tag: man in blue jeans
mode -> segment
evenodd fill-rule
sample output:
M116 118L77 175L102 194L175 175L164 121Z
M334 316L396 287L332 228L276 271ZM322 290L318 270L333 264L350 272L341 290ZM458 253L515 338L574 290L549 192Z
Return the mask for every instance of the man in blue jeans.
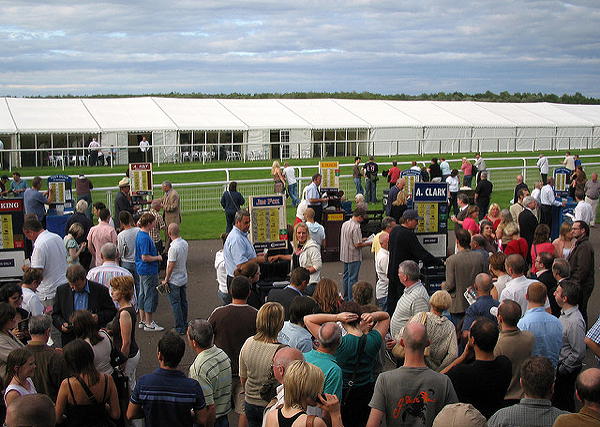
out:
M352 285L357 282L362 259L361 247L370 246L373 242L365 242L362 236L360 225L367 216L365 209L359 207L354 210L352 218L343 223L340 237L341 241L340 246L340 261L344 262L343 279L343 296L346 301L352 300Z
M188 305L186 294L186 289L188 278L186 266L188 251L188 244L180 235L179 225L175 223L171 223L168 228L168 235L171 240L171 244L168 251L168 257L165 278L162 283L168 290L168 295L172 308L175 320L175 328L180 335L186 334L187 324Z
M287 181L288 193L292 201L293 206L296 207L299 205L300 201L298 194L298 182L295 176L295 168L285 161L284 165L283 174Z
M359 165L361 161L361 158L357 156L355 159L353 169L353 180L355 184L356 190L356 194L364 194L364 190L362 184L362 172Z
M158 304L158 293L156 288L158 285L158 280L159 264L162 260L162 256L158 255L156 247L149 233L156 223L156 219L153 214L147 212L142 215L139 221L140 230L136 236L136 244L135 261L137 271L140 277L140 290L138 303L140 318L139 328L145 331L161 331L165 329L151 319L154 312L155 312Z

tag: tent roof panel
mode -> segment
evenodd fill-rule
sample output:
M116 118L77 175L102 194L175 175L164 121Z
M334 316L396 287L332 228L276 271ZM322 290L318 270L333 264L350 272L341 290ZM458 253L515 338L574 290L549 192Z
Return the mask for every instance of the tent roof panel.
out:
M100 126L103 131L144 131L177 130L176 126L162 110L148 97L141 97L137 98L93 98L81 99Z
M419 121L426 127L471 127L471 123L440 108L430 101L384 101L384 102L407 115Z
M561 110L577 116L589 122L596 127L600 126L600 105L587 105L565 104L550 104Z
M331 99L280 99L279 102L284 106L291 110L311 124L316 129L333 129L356 128L370 128L369 124L346 109L343 108Z
M17 129L13 120L7 103L6 98L0 98L0 133L15 133Z
M555 104L547 103L523 103L518 105L519 107L527 111L545 118L553 122L560 127L591 127L592 123L578 116L558 108Z
M334 102L365 121L375 128L411 127L423 127L422 123L394 108L390 105L381 100L364 100L342 99L335 99Z
M515 123L480 106L473 102L467 101L460 102L448 101L433 101L433 104L442 109L469 122L475 127L482 128L486 127L493 128L504 127L513 128L517 127Z
M486 102L475 102L475 104L493 113L501 116L515 123L519 127L556 127L556 124L552 121L519 106L521 104Z
M249 100L241 99L220 99L217 101L251 129L287 129L298 128L309 129L313 127L306 121L286 108L275 99L253 99Z
M245 130L249 127L214 99L180 98L171 98L151 98L158 104L159 108L169 116L180 130Z
M7 103L17 128L19 132L26 133L75 133L82 132L95 133L99 131L98 125L82 103L80 99L43 99L21 98L7 98Z

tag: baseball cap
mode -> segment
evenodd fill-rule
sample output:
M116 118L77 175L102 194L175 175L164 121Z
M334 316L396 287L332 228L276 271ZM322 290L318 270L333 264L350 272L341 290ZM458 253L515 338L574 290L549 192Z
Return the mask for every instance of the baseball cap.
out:
M456 403L447 405L441 410L435 418L433 423L433 427L483 427L487 426L487 420L473 405L464 403Z
M403 220L411 220L415 219L419 220L423 220L423 217L419 216L417 210L413 209L409 209L405 211L404 212L401 218Z

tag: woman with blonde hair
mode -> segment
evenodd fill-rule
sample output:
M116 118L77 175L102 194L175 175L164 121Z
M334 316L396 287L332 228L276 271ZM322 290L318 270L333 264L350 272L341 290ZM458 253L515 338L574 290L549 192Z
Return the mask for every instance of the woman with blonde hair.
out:
M67 253L67 262L68 266L75 264L79 264L79 258L80 254L84 251L87 245L85 241L80 244L78 242L84 235L84 227L79 223L77 222L72 224L69 228L68 233L64 238L64 242Z
M317 406L328 413L331 420L331 427L342 427L342 423L339 400L335 395L323 394L324 380L323 371L315 366L304 361L297 360L291 362L286 369L283 380L283 386L285 391L283 407L269 412L266 419L266 427L303 427L311 424L309 420L313 418L312 425L323 427L327 425L323 419L307 415L306 411L308 406Z
M398 222L404 212L407 208L407 193L405 189L399 191L396 197L396 200L392 201L392 205L390 209L390 216L394 218Z
M332 314L338 314L340 305L343 301L339 294L338 285L332 279L326 278L322 278L318 283L312 296L315 300L323 313Z
M281 346L278 342L277 337L284 324L284 309L281 304L274 302L267 302L258 311L256 319L256 334L246 340L241 349L239 360L239 374L241 383L245 391L245 413L250 427L256 427L261 426L265 407L270 403L262 399L260 392L263 385L269 381L273 357Z
M495 232L502 219L501 215L501 211L500 207L498 203L492 203L489 207L486 215L484 218L492 223L493 229Z
M507 225L514 222L512 215L508 209L501 209L500 216L501 220L496 228L496 237L499 242L499 248L501 249L511 240L510 237L504 234L504 230Z
M290 272L299 267L304 267L310 272L310 282L313 288L320 279L320 271L322 266L321 251L320 247L310 236L308 225L302 222L295 225L293 235L293 246L294 250L292 254L286 255L287 254L276 255L269 258L270 263L277 260L285 260L290 262Z
M428 367L438 372L449 366L451 362L455 360L458 354L458 349L456 331L453 323L446 317L442 313L450 307L452 300L451 296L447 291L439 290L434 293L430 299L430 311L416 314L409 322L413 322L424 323L430 341L429 350L429 354L425 356L425 361Z
M559 237L552 242L554 248L554 252L555 258L567 258L573 249L575 244L576 240L573 236L572 229L572 225L567 222L563 222L560 228L559 233Z
M504 230L504 235L510 239L508 243L504 246L503 251L507 256L514 254L519 254L525 259L527 259L528 249L528 244L526 240L520 236L519 228L517 224L513 222L507 225Z
M280 164L279 162L275 160L272 165L271 174L273 178L274 182L274 192L277 194L283 194L285 186L285 181Z

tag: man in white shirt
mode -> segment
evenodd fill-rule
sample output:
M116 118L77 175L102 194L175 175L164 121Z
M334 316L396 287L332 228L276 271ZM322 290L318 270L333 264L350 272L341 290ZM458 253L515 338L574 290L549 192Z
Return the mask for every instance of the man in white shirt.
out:
M292 200L293 207L297 207L301 200L298 197L298 184L297 180L295 176L295 169L291 166L286 161L284 164L283 174L286 179L288 186L288 192Z
M526 296L528 287L531 283L538 282L535 280L527 279L525 276L528 268L526 261L520 254L512 254L507 257L505 264L506 272L513 278L507 282L506 286L500 295L499 300L501 302L508 299L515 301L521 306L522 314L526 313L528 306L528 302ZM547 297L544 307L547 312L550 312L550 305Z
M231 303L231 296L229 293L227 283L227 274L225 266L225 261L224 259L223 248L215 253L214 267L216 272L216 277L218 285L217 293L219 297L222 301L224 306ZM227 238L227 233L222 233L220 237L221 237L222 243L224 244Z
M103 245L100 249L100 254L101 265L100 265L89 270L87 274L86 279L103 285L108 288L109 292L112 296L110 281L115 277L129 276L133 278L133 274L125 268L118 265L117 261L118 255L117 247L114 243L108 242ZM132 307L137 307L137 298L134 290L131 300ZM115 301L115 305L118 309L118 305Z
M549 162L547 157L543 153L539 155L539 158L536 164L540 172L540 173L542 180L544 186L547 182L547 178L549 170Z
M571 175L574 171L575 169L575 159L568 150L565 154L565 158L562 163L565 167L565 168L569 169ZM570 174L569 177L567 178L570 178Z
M377 276L376 291L375 289L377 304L381 311L387 311L387 297L389 280L387 274L389 262L389 233L380 233L379 238L380 249L376 252L375 259L375 268Z
M144 136L143 136L141 142L140 140L139 147L140 151L144 154L144 161L147 162L147 154L150 148L150 144L146 137Z
M552 231L552 206L562 206L566 204L556 199L553 188L554 184L554 180L551 176L547 180L547 184L542 187L540 197L540 223L545 223Z
M44 307L36 293L36 291L42 279L42 272L38 269L29 268L24 272L21 287L23 294L23 298L21 308L28 311L31 316L37 316L44 313Z
M312 182L306 187L304 191L307 202L309 207L313 209L315 213L315 220L320 223L322 218L323 203L329 200L326 198L322 198L319 188L321 184L322 178L321 174L318 173L312 176Z
M594 212L592 207L589 203L584 200L585 194L581 191L576 191L575 196L576 201L578 202L574 210L574 221L584 221L589 225L593 224L594 218Z
M187 328L188 304L186 294L186 288L188 280L187 268L186 266L188 254L188 244L184 239L180 237L179 224L171 223L168 228L168 234L172 241L168 253L168 257L165 278L162 283L166 290L173 310L175 321L175 328L180 335L185 335Z
M34 217L27 217L24 222L23 229L25 237L33 242L33 252L31 256L31 268L41 269L43 278L37 290L37 294L45 307L53 307L57 286L67 283L66 272L67 268L66 257L66 249L62 238L58 235L50 232L44 229L39 221Z
M100 148L100 144L97 142L96 138L93 138L88 147L90 154L90 166L96 166L98 161L98 157Z

